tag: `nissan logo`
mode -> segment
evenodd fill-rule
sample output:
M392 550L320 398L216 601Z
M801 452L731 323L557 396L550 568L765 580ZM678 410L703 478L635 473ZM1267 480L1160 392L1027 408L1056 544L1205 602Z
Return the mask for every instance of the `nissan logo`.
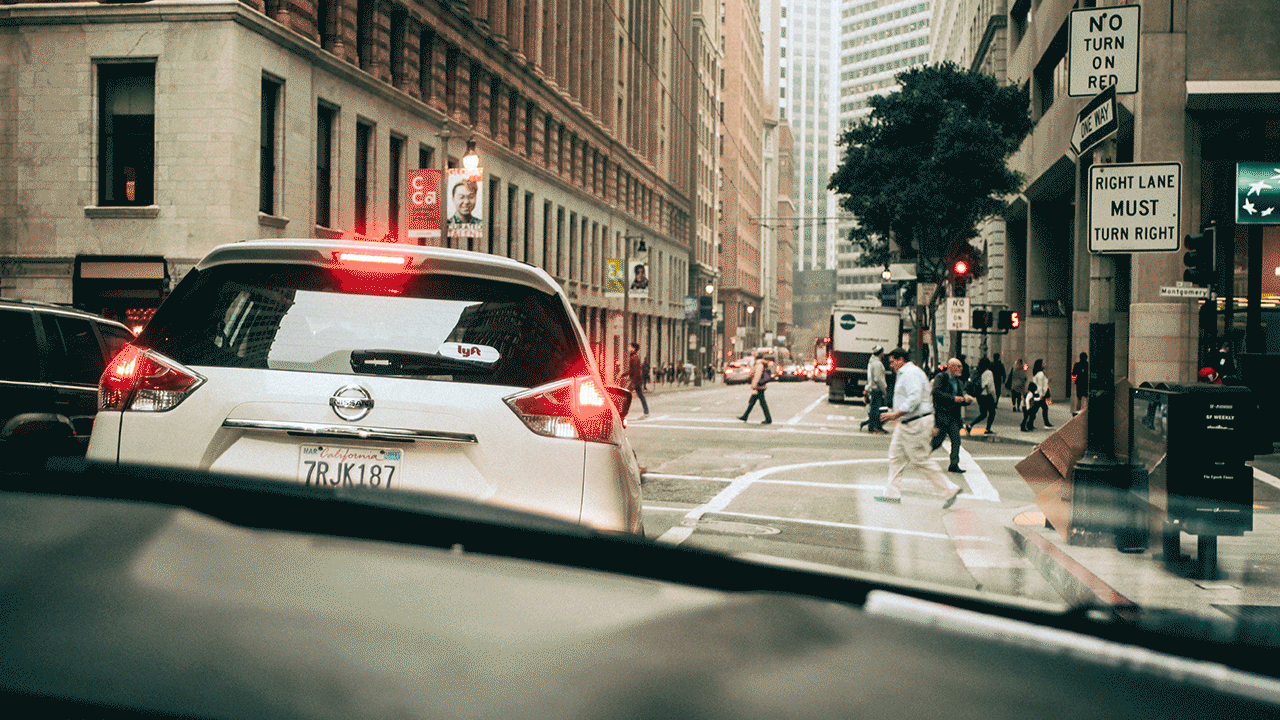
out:
M344 420L351 421L358 421L367 416L374 406L374 402L367 390L357 384L350 384L336 391L329 399L329 404L337 416Z

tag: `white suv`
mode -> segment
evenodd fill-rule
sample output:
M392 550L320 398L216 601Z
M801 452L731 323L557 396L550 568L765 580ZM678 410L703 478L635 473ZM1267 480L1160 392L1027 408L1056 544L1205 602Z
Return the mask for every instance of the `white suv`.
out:
M630 393L604 385L565 293L545 271L506 258L462 251L357 241L275 240L218 246L187 275L134 342L105 369L99 388L99 408L87 457L92 462L170 467L273 479L305 486L369 491L422 490L460 496L561 517L599 529L641 533L640 470L622 426Z

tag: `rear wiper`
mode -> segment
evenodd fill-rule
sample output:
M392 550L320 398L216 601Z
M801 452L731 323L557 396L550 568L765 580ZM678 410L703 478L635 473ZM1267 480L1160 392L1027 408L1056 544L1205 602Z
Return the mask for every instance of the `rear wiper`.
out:
M432 353L378 349L351 350L350 363L353 372L364 374L381 375L430 375L446 373L457 373L480 372L487 370L492 363L463 359Z

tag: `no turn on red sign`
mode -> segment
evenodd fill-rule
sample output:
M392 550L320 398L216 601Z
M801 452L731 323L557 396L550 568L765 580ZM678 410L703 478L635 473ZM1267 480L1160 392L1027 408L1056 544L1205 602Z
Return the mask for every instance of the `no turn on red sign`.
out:
M1068 52L1068 94L1073 97L1094 96L1107 87L1115 86L1117 94L1129 94L1138 92L1140 20L1140 5L1129 5L1116 7L1076 10L1071 13Z

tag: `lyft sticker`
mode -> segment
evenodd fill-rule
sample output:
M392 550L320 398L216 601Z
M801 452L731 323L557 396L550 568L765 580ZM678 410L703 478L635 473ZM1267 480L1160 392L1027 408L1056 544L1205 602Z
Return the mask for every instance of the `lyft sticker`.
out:
M496 349L490 346L466 343L446 342L440 346L437 352L442 356L486 364L492 364L500 360L500 354Z

